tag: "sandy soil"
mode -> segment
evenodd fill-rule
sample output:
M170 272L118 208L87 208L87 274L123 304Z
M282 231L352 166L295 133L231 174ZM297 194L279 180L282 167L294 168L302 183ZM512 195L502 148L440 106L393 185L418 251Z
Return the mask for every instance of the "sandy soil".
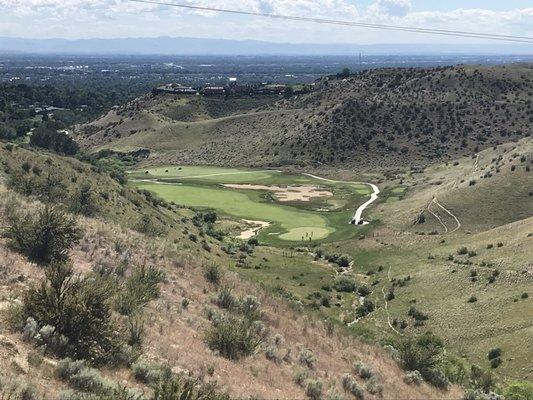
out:
M251 238L255 236L260 230L265 228L269 226L271 224L268 222L262 221L242 220L249 224L253 225L253 227L247 229L241 232L241 234L237 238L242 239L246 240Z
M330 197L334 195L331 191L323 190L316 186L285 186L287 187L277 186L256 185L250 184L226 184L225 187L230 188L237 189L260 190L264 190L274 192L275 196L280 202L299 201L309 201L313 198L324 197Z

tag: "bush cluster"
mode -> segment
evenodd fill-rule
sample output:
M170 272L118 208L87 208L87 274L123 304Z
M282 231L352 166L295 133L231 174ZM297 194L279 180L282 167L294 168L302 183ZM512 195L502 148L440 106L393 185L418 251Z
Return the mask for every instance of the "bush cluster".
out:
M10 207L7 213L8 225L5 234L9 241L10 246L17 251L27 256L29 260L43 265L55 262L64 262L68 259L71 248L78 242L81 237L81 231L78 227L75 219L67 214L57 206L46 205L40 208L36 214L30 213L21 213Z

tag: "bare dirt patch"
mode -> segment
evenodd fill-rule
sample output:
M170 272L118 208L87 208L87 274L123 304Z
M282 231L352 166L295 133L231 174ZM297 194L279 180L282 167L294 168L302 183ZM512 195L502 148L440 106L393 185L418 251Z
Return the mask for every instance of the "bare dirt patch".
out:
M265 228L269 226L271 224L268 222L262 221L242 220L244 221L251 226L251 227L241 232L241 234L237 238L246 240L251 238L255 236L260 230Z
M273 192L277 200L281 202L300 201L308 202L313 198L328 197L334 196L332 192L322 189L317 186L271 186L247 184L226 184L224 187L236 189L259 190L264 190Z

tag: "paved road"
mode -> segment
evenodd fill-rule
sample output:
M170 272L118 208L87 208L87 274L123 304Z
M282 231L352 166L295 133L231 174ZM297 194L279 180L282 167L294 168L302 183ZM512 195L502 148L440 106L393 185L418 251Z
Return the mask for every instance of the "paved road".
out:
M358 182L338 181L325 178L310 174L306 173L302 174L316 179L334 183L358 184L362 184L370 186L373 190L370 199L359 207L356 211L351 223L357 225L361 225L368 224L368 222L364 221L362 217L362 214L365 209L377 200L380 193L380 189L375 184L362 182Z

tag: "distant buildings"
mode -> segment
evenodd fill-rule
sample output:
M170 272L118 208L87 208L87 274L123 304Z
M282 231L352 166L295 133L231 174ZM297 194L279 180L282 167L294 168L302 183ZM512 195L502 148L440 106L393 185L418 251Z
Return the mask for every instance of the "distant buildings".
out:
M154 89L154 93L178 94L191 95L196 95L200 94L206 96L235 96L258 95L277 95L281 96L287 94L299 94L308 92L312 90L313 85L301 85L291 86L283 84L251 84L239 85L236 77L230 77L227 84L223 86L219 85L207 85L200 89L196 89L191 87L183 86L177 83L165 84Z
M226 88L222 86L206 86L202 91L203 94L207 96L225 95L226 91Z
M192 94L194 95L198 93L197 90L196 90L191 87L183 86L179 84L175 83L170 83L172 84L168 84L157 87L155 90L156 93L160 93L181 94Z

